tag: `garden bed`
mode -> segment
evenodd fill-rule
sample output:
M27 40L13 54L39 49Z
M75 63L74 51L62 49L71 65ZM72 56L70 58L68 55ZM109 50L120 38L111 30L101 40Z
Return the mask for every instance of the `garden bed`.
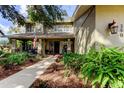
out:
M13 53L9 53L2 51L0 51L0 80L1 80L19 71L24 69L25 68L34 64L40 60L40 59L35 56L37 55L32 55L26 52L21 52Z
M68 53L64 54L62 58L61 54L56 61L57 62L53 64L40 76L41 77L37 79L31 87L44 88L42 87L53 88L75 88L86 87L91 88L89 87L100 88L124 88L124 52L120 50L122 49L120 48L110 48L100 47L102 48L98 51L95 49L90 49L86 54ZM59 63L60 62L62 63Z
M28 59L28 60L23 63L24 64L18 65L10 65L12 66L7 69L5 67L1 66L0 67L0 80L4 79L11 75L20 71L27 67L32 65L36 63L37 61L38 63L38 60L30 59Z
M91 87L90 85L86 86L83 85L83 83L82 79L78 77L73 73L71 73L67 76L65 75L66 73L66 71L64 67L63 63L59 63L55 62L56 63L51 64L41 76L32 84L31 88L78 88L87 87Z

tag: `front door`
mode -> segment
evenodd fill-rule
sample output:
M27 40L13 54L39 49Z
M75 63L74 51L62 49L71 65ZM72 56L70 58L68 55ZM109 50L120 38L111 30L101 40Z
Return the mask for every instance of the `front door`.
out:
M54 44L54 54L59 54L60 42L59 41L55 41Z

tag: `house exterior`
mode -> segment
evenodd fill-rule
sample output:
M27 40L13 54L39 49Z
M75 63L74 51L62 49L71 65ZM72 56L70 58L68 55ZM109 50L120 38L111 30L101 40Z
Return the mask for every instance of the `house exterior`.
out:
M98 49L100 44L102 44L106 46L107 47L120 47L124 46L124 27L123 29L124 21L124 6L110 5L79 5L81 6L77 6L75 10L71 19L62 21L58 21L53 27L53 29L44 29L43 25L41 24L36 25L31 28L33 24L28 25L28 23L27 22L26 30L21 34L17 34L10 36L8 36L9 38L12 42L12 50L15 51L16 49L16 45L15 41L18 40L19 40L23 41L22 45L21 50L25 50L30 48L29 47L25 42L32 41L32 43L35 36L37 39L37 50L38 54L43 54L41 55L50 54L58 54L63 52L63 50L66 50L66 52L85 53L92 47ZM48 33L46 33L44 35L44 31Z
M95 6L77 6L77 7L73 15L74 19L73 22L75 38L75 52L78 53L85 53L87 50L88 49L93 46L94 43L93 38L94 38L93 35L92 35L95 29Z
M73 23L71 18L69 18L69 19L61 21L62 22L58 21L57 21L53 27L53 28L50 29L46 28L41 24L36 24L34 25L33 23L29 22L28 21L25 28L25 32L24 30L23 33L11 35L8 36L9 39L12 44L12 51L15 52L17 51L17 40L22 42L22 43L19 48L19 51L29 51L33 49L34 49L34 45L32 44L36 43L35 46L36 44L35 48L38 54L44 55L49 54L61 54L63 51L68 52L74 52L74 38L73 27ZM36 40L36 42L33 41ZM29 41L30 43L30 44L28 43Z
M75 52L80 53L84 53L90 49L92 47L99 49L100 44L102 44L107 47L123 47L124 45L124 27L123 29L124 21L124 6L110 5L82 5L77 7L75 11L73 16L74 18L73 24L75 31L74 29L75 37Z

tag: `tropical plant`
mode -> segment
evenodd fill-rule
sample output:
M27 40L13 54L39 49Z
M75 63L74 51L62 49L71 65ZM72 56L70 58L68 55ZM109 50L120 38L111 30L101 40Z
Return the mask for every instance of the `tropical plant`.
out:
M103 47L98 51L94 49L92 49L86 54L85 59L85 61L81 68L81 72L84 78L88 78L88 81L89 79L92 83L92 86L95 87L108 87L123 88L124 86L124 52L121 51L120 52L118 48L103 48Z
M26 52L21 52L23 53L14 53L8 56L6 64L17 65L23 64L25 61L26 59L27 61L28 55Z
M65 67L71 69L75 72L79 72L82 64L83 64L84 59L84 55L80 54L72 53L66 53L68 54L64 54L63 60L64 60Z
M0 51L0 55L2 55L4 53L1 49Z

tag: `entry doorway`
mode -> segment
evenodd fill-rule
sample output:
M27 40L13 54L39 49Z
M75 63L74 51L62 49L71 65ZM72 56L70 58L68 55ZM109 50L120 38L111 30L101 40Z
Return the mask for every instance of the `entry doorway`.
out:
M58 41L54 41L54 54L59 54L60 52L59 53L60 46L60 42Z

